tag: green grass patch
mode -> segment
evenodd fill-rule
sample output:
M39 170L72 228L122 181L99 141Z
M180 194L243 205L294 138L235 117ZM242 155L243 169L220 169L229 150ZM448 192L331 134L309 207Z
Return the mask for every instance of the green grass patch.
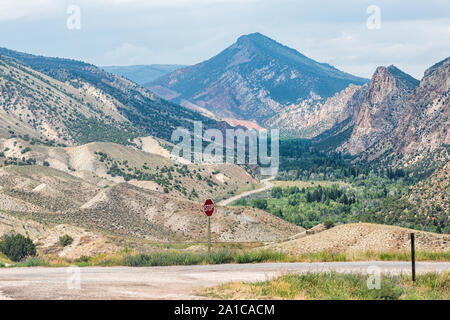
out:
M15 263L13 262L1 252L0 253L0 265L1 263L4 267L7 264L11 264Z
M44 258L37 256L32 256L34 257L29 257L29 258L21 262L20 262L10 266L13 267L34 267L43 266L47 267L50 266L50 263L45 260ZM55 266L57 265L52 265Z
M159 251L148 253L130 254L100 255L93 257L82 257L73 263L79 266L129 266L133 267L156 266L189 265L221 264L236 263L249 263L272 262L289 262L289 258L286 254L269 250L242 251L223 249L213 250L211 254L205 253L198 253L194 252L173 250L167 251Z
M302 254L296 257L295 256L295 261L302 262L342 262L349 261L345 252L341 253L331 253L327 251L323 251L315 253L310 253Z
M358 261L369 261L373 260L378 261L411 261L411 255L410 251L386 252L376 252L372 251L331 253L327 251L322 251L315 253L305 253L290 257L290 261L303 262L335 262ZM450 261L450 251L442 251L438 252L428 251L416 251L416 261Z
M275 252L267 250L250 251L246 252L232 251L224 249L226 250L217 250L210 253L212 254L204 253L181 252L177 251L158 252L147 254L129 255L124 258L125 265L132 266L158 266L181 265L215 264L240 263L256 263L272 261L286 261L287 255L279 252Z
M325 251L314 253L307 253L294 256L280 251L260 249L234 249L220 248L213 250L210 255L206 252L194 252L186 250L178 250L174 249L166 250L162 250L146 253L140 253L133 249L126 248L118 252L111 254L99 254L91 257L83 256L75 260L68 260L37 256L29 258L23 262L15 263L0 255L0 263L3 265L8 264L12 267L30 267L37 266L60 267L72 265L76 265L80 267L95 266L126 266L135 267L158 266L187 265L226 264L232 263L237 264L275 262L338 262L361 261L410 261L410 252L374 252L332 253ZM416 254L416 261L450 261L450 252L434 252L418 251Z
M417 251L415 254L416 260L421 261L450 261L450 251L442 252L421 251ZM411 261L411 252L400 252L398 253L382 253L378 256L380 256L380 260L389 261Z
M152 248L161 249L169 249L180 250L187 249L194 246L207 248L208 244L204 242L168 242L166 243L156 242L154 243L148 243ZM215 242L211 245L213 245L213 249L226 249L231 250L250 249L257 248L263 246L263 243L259 242Z
M256 250L254 251L240 252L234 256L234 261L232 262L239 263L258 263L271 261L286 262L291 261L288 255L284 253L278 251L262 250Z
M272 280L254 283L247 283L243 282L231 283L208 289L198 294L221 299L301 299L346 300L385 300L450 299L450 280L449 273L440 274L436 273L430 273L417 276L417 280L414 285L408 275L395 276L391 275L382 275L380 289L370 289L367 284L368 275L358 274L318 273L309 273L305 274L287 274Z

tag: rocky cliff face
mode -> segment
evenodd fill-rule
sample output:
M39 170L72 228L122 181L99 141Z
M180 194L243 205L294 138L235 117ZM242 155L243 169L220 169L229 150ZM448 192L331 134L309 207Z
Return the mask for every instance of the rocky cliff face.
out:
M450 105L449 101L450 79L450 57L425 70L424 76L420 82L414 79L393 66L377 68L372 78L368 89L360 106L355 108L354 119L353 123L349 122L353 127L350 137L337 150L356 155L361 159L387 161L393 163L416 161L446 145L450 144L449 123Z
M375 72L371 80L370 84L355 121L355 126L346 147L349 153L356 154L364 151L390 134L397 128L409 97L420 82L392 66L388 67L378 67Z
M327 64L320 63L308 58L296 51L260 34L256 33L240 37L234 44L209 60L193 66L176 71L150 84L149 88L163 97L178 103L189 103L208 110L223 118L230 118L242 120L255 120L261 125L273 124L278 114L291 104L301 104L305 100L317 101L321 99L325 99L346 88L350 84L362 85L368 81L343 72ZM168 96L163 95L170 92Z
M450 57L433 66L425 71L424 76L414 93L410 96L406 106L402 121L394 135L395 142L399 149L407 159L416 157L420 157L424 154L436 150L443 144L450 145L450 139L449 121L450 111Z
M354 123L354 116L359 113L359 109L368 89L367 85L362 86L350 85L345 89L337 93L332 97L324 101L319 101L311 99L305 100L298 104L294 104L289 106L278 114L267 121L267 124L271 127L278 127L284 134L300 136L304 138L312 138L340 124L345 127ZM345 121L346 125L343 125Z

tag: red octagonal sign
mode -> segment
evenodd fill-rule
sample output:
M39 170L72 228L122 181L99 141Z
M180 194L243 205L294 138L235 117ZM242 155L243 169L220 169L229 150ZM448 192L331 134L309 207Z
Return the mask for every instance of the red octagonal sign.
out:
M214 203L211 199L207 199L205 202L204 206L203 204L203 209L204 211L207 216L212 216L212 215L214 211Z

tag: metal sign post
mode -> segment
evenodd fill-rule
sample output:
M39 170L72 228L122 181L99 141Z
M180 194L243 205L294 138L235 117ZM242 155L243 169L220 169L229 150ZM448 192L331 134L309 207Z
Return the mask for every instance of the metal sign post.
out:
M210 216L207 217L208 223L208 252L210 255L211 251L211 231L210 220Z
M204 212L207 216L208 237L208 252L210 255L211 251L211 232L210 217L212 216L215 207L213 202L211 199L207 199L203 207Z

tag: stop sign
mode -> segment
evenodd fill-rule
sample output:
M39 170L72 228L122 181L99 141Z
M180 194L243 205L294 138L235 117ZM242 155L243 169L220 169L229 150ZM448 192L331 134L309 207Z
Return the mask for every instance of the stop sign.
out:
M208 217L213 215L214 210L214 204L212 200L211 199L207 199L204 204L203 207L204 212Z

